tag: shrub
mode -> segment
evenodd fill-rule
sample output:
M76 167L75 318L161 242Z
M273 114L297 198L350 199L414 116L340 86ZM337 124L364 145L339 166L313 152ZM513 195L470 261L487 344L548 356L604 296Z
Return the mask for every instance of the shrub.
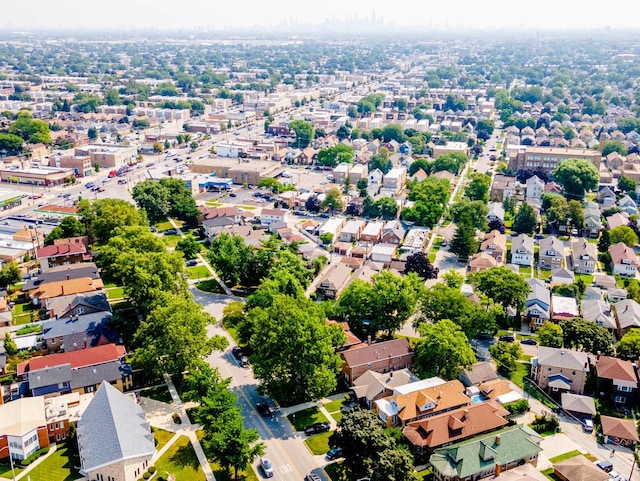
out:
M176 424L181 424L182 422L180 417L179 414L175 413L173 413L172 416L173 422Z
M530 407L528 401L525 399L520 399L520 400L509 403L504 404L503 407L509 411L511 415L523 413L529 411Z
M148 471L143 474L143 478L144 480L148 480L151 476L151 475Z
M150 468L149 466L148 472L152 474L154 474L156 472L156 468L155 466L151 466Z

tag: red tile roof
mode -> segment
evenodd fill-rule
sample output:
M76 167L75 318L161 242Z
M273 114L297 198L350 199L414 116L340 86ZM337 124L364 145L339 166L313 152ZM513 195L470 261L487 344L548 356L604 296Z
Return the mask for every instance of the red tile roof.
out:
M86 246L82 243L69 243L65 244L56 244L48 246L43 247L37 250L36 255L37 259L48 258L64 255L68 255L83 254L87 252Z
M65 364L71 364L71 369L100 364L116 360L123 357L126 353L124 346L112 344L108 344L90 348L33 358L17 365L17 374L21 375L27 372Z

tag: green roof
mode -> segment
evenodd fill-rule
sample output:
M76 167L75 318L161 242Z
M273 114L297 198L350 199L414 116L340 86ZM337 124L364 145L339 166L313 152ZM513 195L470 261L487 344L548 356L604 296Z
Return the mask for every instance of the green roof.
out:
M495 469L495 465L499 463L503 466L518 460L528 458L543 450L539 445L542 438L534 431L524 425L516 425L491 433L435 450L430 459L433 468L444 476L463 478L491 469ZM499 445L495 440L499 434Z

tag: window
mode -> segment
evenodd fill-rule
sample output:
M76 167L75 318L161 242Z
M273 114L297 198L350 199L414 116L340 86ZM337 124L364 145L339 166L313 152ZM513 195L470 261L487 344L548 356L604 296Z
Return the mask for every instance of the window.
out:
M52 338L50 343L53 345L57 344L56 343L56 339L54 338Z
M84 308L80 307L78 308L77 309L77 315L81 315L84 314Z
M629 386L618 386L618 390L624 392L632 392L632 388Z
M614 402L619 404L621 403L625 403L625 397L620 396L616 396L614 399Z

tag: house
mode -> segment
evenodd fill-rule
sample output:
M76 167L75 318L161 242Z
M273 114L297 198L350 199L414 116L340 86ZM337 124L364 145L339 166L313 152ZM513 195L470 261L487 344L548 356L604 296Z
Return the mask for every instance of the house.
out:
M498 265L504 264L505 260L507 247L506 246L506 236L497 230L494 230L486 234L480 246L480 251L493 257Z
M409 347L408 341L404 338L401 338L367 345L367 346L349 350L339 353L343 361L341 369L344 377L349 386L353 386L355 380L369 370L381 373L386 373L403 369L410 369L412 365L412 352Z
M464 392L464 387L460 381L455 380L406 393L401 393L375 401L374 405L378 415L385 427L398 426L405 427L408 423L460 408L471 404L471 400Z
M32 301L34 305L40 305L47 310L46 302L52 299L58 297L97 291L101 290L104 288L102 279L94 279L88 277L41 284L28 292L28 296Z
M551 286L566 284L571 284L575 283L575 276L574 272L565 268L559 268L553 270L551 276Z
M542 269L557 269L562 267L564 256L564 244L554 236L549 236L539 241L539 267Z
M514 196L516 191L516 178L502 174L494 175L490 191L490 200L496 202L503 202L508 197Z
M534 257L534 239L525 233L512 238L511 255L511 263L519 265L530 266L532 265Z
M638 208L636 202L627 194L618 201L618 205L622 211L628 213L629 215L634 214L638 214Z
M106 292L102 291L96 291L87 293L67 295L47 300L44 307L49 317L52 318L78 316L84 314L99 312L107 312L112 310L108 300Z
M502 202L490 202L488 205L488 212L487 219L489 222L497 220L504 221L505 212Z
M599 287L591 286L587 286L582 297L582 300L603 300L605 296L605 291Z
M497 374L495 366L492 362L477 362L470 368L461 370L461 371L458 377L465 387L468 387L481 384L481 383L495 379L497 379Z
M619 226L628 226L629 222L629 215L625 212L618 212L606 217L606 221L608 230L611 230Z
M406 233L405 229L401 222L397 220L391 220L386 222L383 231L382 236L380 240L382 243L398 245L403 241Z
M123 391L132 387L132 378L131 367L123 361L126 353L123 346L112 344L107 344L96 347L32 358L19 364L17 368L17 374L20 379L27 382L29 391L34 396L73 392L85 393L94 392L103 380L110 382L119 390Z
M596 414L596 410L594 398L591 396L587 396L569 393L561 393L561 405L563 410L569 414L579 419L591 419Z
M609 252L611 256L611 261L612 273L615 274L627 277L635 277L640 264L634 251L623 243L620 242L609 247Z
M360 235L360 240L371 244L375 244L381 239L384 228L384 222L380 221L371 221L365 226Z
M428 237L429 232L429 228L416 227L412 227L406 234L404 239L401 244L401 251L412 253L420 251L424 248Z
M273 223L286 223L288 215L288 210L282 209L278 209L262 208L260 215L260 223L263 225L269 225Z
M225 228L232 226L238 225L232 217L227 217L222 216L218 217L215 217L204 220L201 224L202 228L207 239L211 239L216 236L220 234Z
M396 387L420 381L409 369L400 369L395 371L391 371L387 373L381 373L373 371L367 371L356 379L351 388L354 393L361 404L371 409L374 401L392 395Z
M358 219L353 219L348 221L342 229L339 238L340 242L345 242L352 243L358 241L360 238L361 233L365 226L365 221Z
M505 471L493 478L493 481L548 481L548 478L535 468L533 465L527 463L520 466L516 467L507 471Z
M577 301L575 298L556 295L551 295L552 320L558 322L568 319L572 319L580 315Z
M525 200L528 202L537 200L540 201L544 192L544 187L545 183L537 176L535 175L526 180L525 196Z
M80 349L84 349L101 345L120 342L120 336L118 331L109 326L113 317L110 311L101 311L94 313L90 313L51 320L44 323L43 340L50 353L63 351L68 352Z
M593 282L594 286L602 288L609 290L617 288L617 283L615 278L611 275L603 273L595 273Z
M71 242L67 243L54 244L42 247L36 250L36 258L40 263L40 267L43 272L47 271L51 267L73 264L91 260L92 258L84 242Z
M518 424L489 434L485 434L435 450L428 460L432 466L434 479L438 481L457 481L476 480L499 475L504 472L531 462L533 466L537 465L538 455L542 450L540 444L542 437L526 426Z
M43 272L36 277L26 280L22 288L22 292L27 292L43 284L86 277L93 279L100 279L100 274L95 263L91 262L83 262L83 263L63 265L49 268L47 271Z
M631 362L613 357L600 355L596 357L596 371L598 379L598 391L601 392L609 393L616 408L623 408L629 411L633 408L637 394L638 388L638 383L635 368Z
M345 223L345 219L341 218L329 218L323 225L318 228L319 236L321 236L324 234L331 234L333 240L337 240L342 229Z
M587 299L581 301L582 314L582 318L588 321L593 322L609 330L612 334L617 331L617 326L616 321L613 315L610 303L599 298L597 299Z
M587 376L589 369L588 354L585 352L541 346L538 349L538 355L531 359L531 376L540 388L551 393L571 392L572 393L583 394Z
M350 266L342 263L331 265L319 282L317 288L317 292L321 295L327 298L336 298L341 290L346 286L349 276L352 274L353 270Z
M616 197L612 187L606 186L602 186L599 190L597 194L597 198L598 202L602 203L604 208L610 207L615 205Z
M437 448L468 439L484 433L495 431L506 426L508 422L506 418L510 412L493 401L489 401L468 406L424 419L408 423L402 431L404 436L410 444L414 453L424 455L429 455Z
M483 382L477 386L477 392L474 392L475 388L468 389L466 394L479 394L481 400L492 400L502 405L522 399L522 395L516 391L513 390L509 381L504 379L494 379Z
M588 459L583 454L579 454L570 458L558 462L553 465L554 471L554 475L559 479L563 481L610 481L611 479L608 473L601 469L593 462Z
M403 167L396 167L391 169L388 173L383 176L382 187L383 190L387 190L396 194L403 190L406 182L407 170Z
M468 263L468 267L467 268L470 273L478 272L489 269L498 265L497 261L490 255L483 252L480 252L471 257Z
M630 328L640 328L640 304L632 299L626 299L615 303L614 305L615 309L615 315L617 320L618 332L618 338L622 337Z
M384 174L381 170L376 168L368 174L368 184L371 186L375 186L377 192L379 189L382 184Z
M631 448L633 448L640 440L638 436L636 422L632 419L625 419L607 416L601 416L602 433L607 444L613 444Z
M586 239L582 238L571 243L572 253L571 260L572 258L573 268L574 272L585 274L589 274L595 271L598 258L598 254L596 245L588 242Z
M525 302L525 312L524 314L530 325L530 330L535 331L551 319L551 294L546 284L542 280L535 278L527 278L526 281L530 287L530 292Z
M600 208L597 203L587 202L583 208L584 222L582 230L584 237L597 238L603 227Z
M147 470L156 451L154 437L142 408L130 397L121 393L104 380L77 423L77 439L81 468L79 472L90 480L134 481L141 478Z

